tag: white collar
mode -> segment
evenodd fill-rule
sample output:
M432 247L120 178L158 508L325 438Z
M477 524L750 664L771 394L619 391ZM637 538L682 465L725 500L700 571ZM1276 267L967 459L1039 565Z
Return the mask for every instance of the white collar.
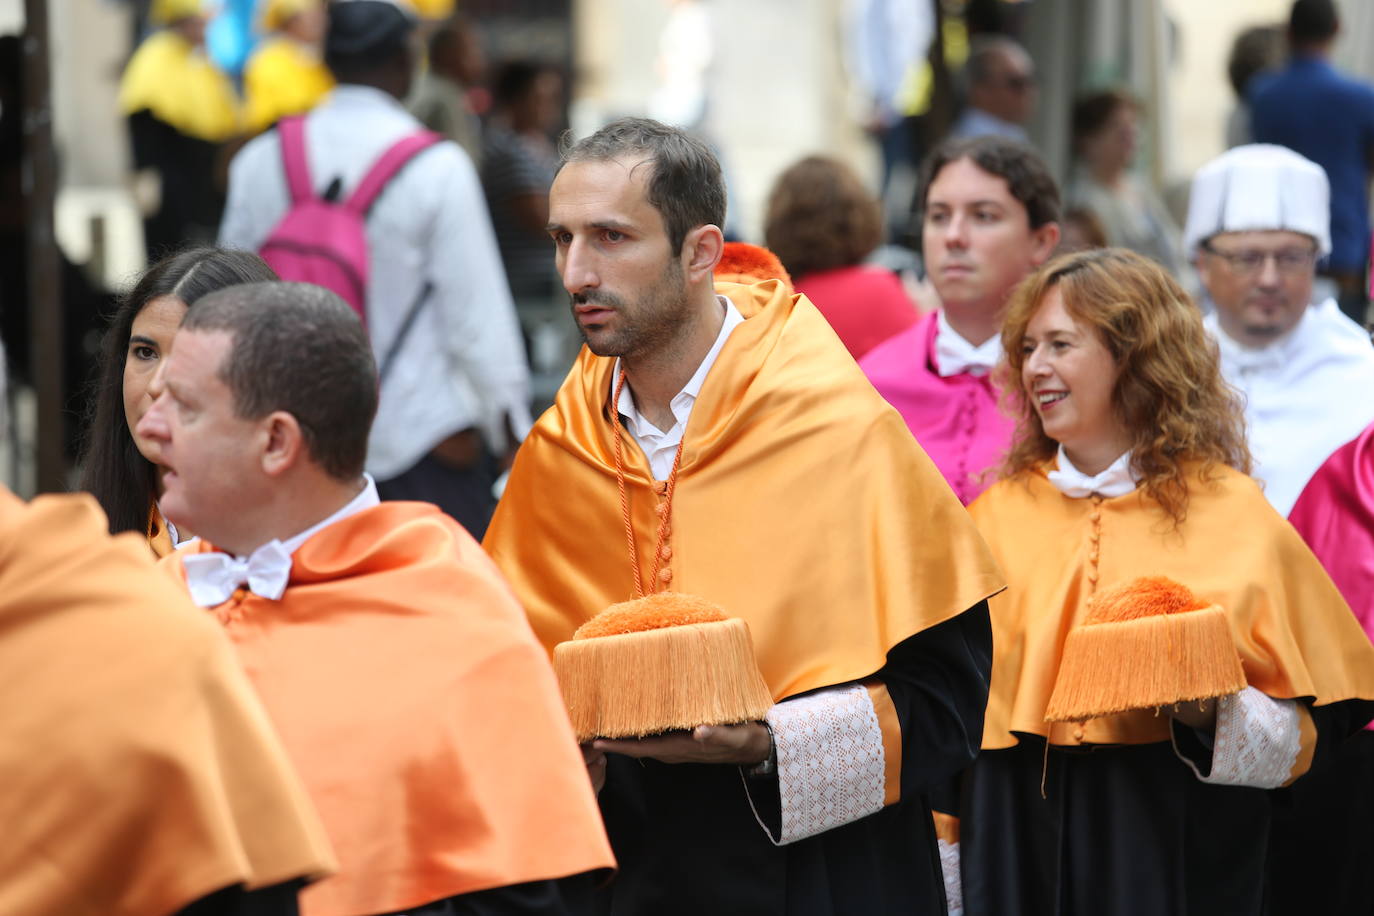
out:
M322 521L281 543L287 553L291 555L316 533L328 526L379 504L380 500L375 481L370 474L363 473L365 486L350 502Z
M365 486L351 501L322 521L285 541L274 539L258 547L245 557L235 557L219 551L200 554L183 554L182 559L192 600L200 607L216 607L229 599L237 588L245 585L255 594L271 600L279 600L289 581L293 554L311 537L328 526L379 504L379 498L375 482L370 475L364 474Z
M944 308L937 311L937 327L935 343L935 359L937 372L942 378L964 373L982 377L994 368L1001 357L1002 351L1000 335L995 335L979 345L974 345L956 331L948 321Z
M1069 498L1084 498L1095 493L1108 498L1125 495L1136 489L1139 478L1137 473L1131 466L1131 452L1127 451L1099 474L1090 476L1078 470L1068 459L1062 444L1057 455L1058 468L1048 473L1049 481Z
M693 375L670 403L677 428L685 427L686 420L710 370L717 359L730 333L745 320L734 304L726 297L717 294L717 299L725 309L724 318L716 339ZM625 419L627 428L636 439L661 436L670 431L659 430L639 412L629 387L625 386L615 407ZM612 392L620 373L621 361L617 357L612 374Z

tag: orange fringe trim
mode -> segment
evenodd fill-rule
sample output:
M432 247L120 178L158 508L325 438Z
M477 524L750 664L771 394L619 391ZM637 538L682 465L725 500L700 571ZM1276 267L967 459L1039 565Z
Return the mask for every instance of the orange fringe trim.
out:
M703 725L731 724L762 719L774 700L758 669L748 626L737 618L562 642L554 649L554 665L577 739L639 737Z
M1046 722L1080 721L1130 710L1158 707L1235 693L1247 685L1224 610L1216 607L1079 626L1068 634L1055 686L1046 711Z

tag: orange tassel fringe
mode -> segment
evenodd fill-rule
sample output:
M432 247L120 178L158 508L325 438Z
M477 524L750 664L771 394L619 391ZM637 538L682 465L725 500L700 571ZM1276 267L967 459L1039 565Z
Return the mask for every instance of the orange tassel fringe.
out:
M638 601L615 605L585 624L578 637L555 646L554 668L579 743L598 737L616 738L639 737L703 725L731 724L762 719L774 700L758 669L748 626L744 621L701 609L702 600L663 592ZM626 624L636 610L642 610L643 625ZM674 610L674 600L687 606ZM700 622L684 622L702 618L718 617Z
M1158 707L1236 693L1247 684L1224 611L1218 606L1202 607L1185 587L1162 578L1146 578L1103 592L1095 600L1085 623L1069 633L1045 718L1047 722L1080 721L1130 710Z

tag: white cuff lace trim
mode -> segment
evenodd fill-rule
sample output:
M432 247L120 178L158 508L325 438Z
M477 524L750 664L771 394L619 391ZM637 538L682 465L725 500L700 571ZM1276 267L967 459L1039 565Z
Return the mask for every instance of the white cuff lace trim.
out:
M784 845L859 819L882 809L885 798L885 759L881 727L866 687L854 685L830 689L774 705L766 715L775 743L780 804L780 836L771 838L776 845Z
M1185 759L1204 783L1243 786L1266 789L1278 788L1288 782L1301 750L1301 729L1297 701L1272 698L1252 687L1246 687L1238 693L1218 698L1215 737L1210 775L1203 776L1192 762Z
M963 916L962 886L961 879L960 850L959 843L949 843L940 838L937 842L949 916Z

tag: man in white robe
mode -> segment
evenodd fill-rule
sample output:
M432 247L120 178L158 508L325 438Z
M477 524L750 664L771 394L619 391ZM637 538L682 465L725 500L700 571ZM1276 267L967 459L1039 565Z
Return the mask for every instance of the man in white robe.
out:
M1219 344L1223 375L1245 395L1248 439L1270 504L1286 517L1309 478L1329 455L1374 420L1374 350L1368 332L1341 313L1334 299L1311 302L1317 261L1330 253L1329 181L1320 166L1281 146L1254 144L1232 149L1201 168L1193 180L1184 244L1216 309L1205 321Z

